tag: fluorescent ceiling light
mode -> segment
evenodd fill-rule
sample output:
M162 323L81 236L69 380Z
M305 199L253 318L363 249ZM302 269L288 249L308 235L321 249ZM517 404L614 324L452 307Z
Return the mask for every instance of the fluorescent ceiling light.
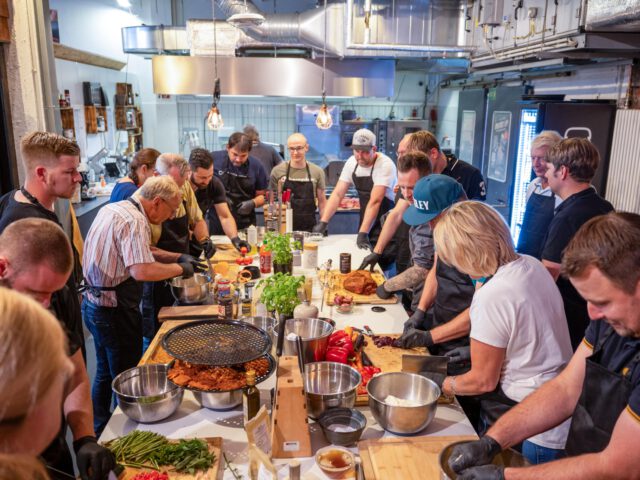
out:
M129 0L117 0L118 5L123 8L130 8L131 6L131 4Z

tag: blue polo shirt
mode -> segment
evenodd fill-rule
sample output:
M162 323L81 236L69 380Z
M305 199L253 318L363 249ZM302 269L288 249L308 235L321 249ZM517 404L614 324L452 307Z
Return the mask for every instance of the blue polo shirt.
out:
M640 423L640 362L636 362L635 365L629 365L634 356L640 352L640 339L631 337L622 337L614 331L605 343L602 351L600 364L612 372L621 374L627 378L632 384L632 391L627 406L627 411ZM608 326L605 321L601 320L591 321L589 327L587 328L583 342L591 349L595 348L596 339L602 338Z
M248 177L255 186L255 190L267 190L269 180L262 164L255 157L249 156L247 162L239 167L235 167L230 160L226 150L212 152L214 160L214 173L216 177L221 178L225 171L238 175L243 175Z

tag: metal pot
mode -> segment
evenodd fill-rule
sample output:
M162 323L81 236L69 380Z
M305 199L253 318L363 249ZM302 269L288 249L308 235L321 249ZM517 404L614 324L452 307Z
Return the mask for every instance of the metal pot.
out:
M431 422L435 416L437 406L437 402L441 392L437 384L431 380L416 374L400 372L390 372L374 376L367 384L367 391L369 395L368 403L372 413L377 422L386 430L393 433L403 435L409 435L417 433L425 429ZM385 398L390 395L405 400L410 400L416 403L416 406L395 406L385 403Z
M286 320L285 327L285 336L283 346L283 354L290 356L297 356L297 350L296 341L293 334L301 337L303 346L303 355L305 363L310 363L324 360L324 359L330 336L334 332L334 327L327 321L315 318L296 318ZM273 337L276 344L278 337L278 324L273 325Z
M185 304L200 303L207 299L209 292L210 279L208 275L201 273L196 273L192 278L185 279L181 277L176 277L170 280L169 283L172 294L179 303Z
M357 370L345 364L334 362L316 362L305 365L304 380L304 386L306 394L308 415L314 418L319 418L322 413L329 409L338 407L351 408L355 405L357 394L357 389L363 379Z
M234 408L242 403L242 389L219 392L212 391L210 392L195 390L186 388L192 392L196 400L202 407L219 411L229 410Z
M495 465L500 465L505 467L524 467L529 465L526 459L520 454L514 450L508 449L499 453L494 459L492 463ZM448 444L439 454L440 476L441 480L454 480L458 477L449 467L448 462L454 447L467 442L463 441Z

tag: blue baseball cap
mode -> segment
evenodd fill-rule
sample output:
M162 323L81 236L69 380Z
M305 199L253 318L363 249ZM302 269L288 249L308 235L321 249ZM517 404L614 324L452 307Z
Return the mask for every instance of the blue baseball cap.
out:
M431 174L419 180L414 187L413 198L413 204L407 209L403 215L403 220L408 224L414 226L420 225L430 221L447 208L455 203L464 195L464 191L460 183L448 176L440 174Z

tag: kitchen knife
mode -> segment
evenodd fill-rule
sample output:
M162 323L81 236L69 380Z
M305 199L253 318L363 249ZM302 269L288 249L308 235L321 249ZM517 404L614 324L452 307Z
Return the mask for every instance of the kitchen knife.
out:
M402 372L413 373L431 372L446 375L447 373L447 366L449 361L449 357L443 356L421 355L404 354L402 357Z

